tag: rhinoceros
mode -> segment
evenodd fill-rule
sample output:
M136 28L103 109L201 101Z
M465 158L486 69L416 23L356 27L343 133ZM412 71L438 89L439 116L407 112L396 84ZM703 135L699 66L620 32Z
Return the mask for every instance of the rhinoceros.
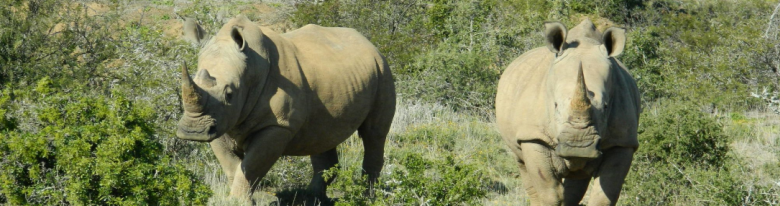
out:
M637 132L640 111L640 98L637 86L627 69L616 57L622 53L626 40L624 28L608 28L601 34L590 20L585 20L567 32L567 28L559 22L545 22L544 27L547 47L536 48L525 53L511 63L500 78L496 100L496 121L504 141L517 158L523 183L532 205L577 205L583 197L592 178L594 182L588 205L614 205L618 199L622 185L631 165L633 154L638 147Z
M181 91L184 112L177 126L177 135L180 139L208 142L232 184L230 195L236 197L247 199L275 162L283 155L300 156L310 155L314 173L308 188L314 197L327 201L325 193L328 184L322 176L323 171L336 165L338 161L337 146L357 131L364 145L363 169L371 186L377 179L383 166L384 145L395 111L396 97L393 77L385 59L367 39L354 29L322 27L315 25L307 25L297 30L282 35L260 27L244 16L238 16L224 25L199 53L198 70L193 80L190 76L186 64L182 66Z
M205 38L205 31L198 22L195 18L184 17L176 13L176 14L182 21L182 38L187 41L193 44L200 44Z

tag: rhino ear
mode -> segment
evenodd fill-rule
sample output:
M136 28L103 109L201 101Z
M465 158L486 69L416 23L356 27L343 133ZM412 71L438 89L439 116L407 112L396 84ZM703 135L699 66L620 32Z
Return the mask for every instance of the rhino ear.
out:
M565 49L565 40L567 32L566 27L562 23L558 22L545 22L544 27L545 27L544 34L546 38L547 42L547 46L550 51L554 53L558 53Z
M231 34L232 39L235 41L239 48L239 50L243 51L246 45L246 42L244 38L242 37L244 36L242 33L243 27L238 26L234 26L232 29Z
M618 56L623 52L626 42L625 29L613 27L608 29L604 33L602 38L604 45L606 48L609 56L614 57Z

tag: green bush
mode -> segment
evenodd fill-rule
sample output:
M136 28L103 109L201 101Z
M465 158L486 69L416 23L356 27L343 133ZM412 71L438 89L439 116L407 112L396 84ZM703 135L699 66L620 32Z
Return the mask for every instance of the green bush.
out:
M415 60L413 67L419 67L421 72L411 75L399 77L407 84L398 85L398 90L411 99L419 99L428 102L438 102L446 104L459 111L470 111L490 112L494 104L496 85L497 81L500 76L500 70L493 65L490 59L484 58L486 51L467 51L450 50L446 51L438 51L427 53Z
M88 9L81 3L74 3L66 1L46 0L25 1L13 0L2 0L0 10L0 43L0 85L9 86L5 83L19 83L23 84L33 82L44 77L49 77L54 81L73 83L89 82L104 73L104 61L117 57L117 42L112 35L115 31L110 28L116 25L118 17L114 15L91 16L87 14Z
M592 13L609 19L624 24L630 23L636 11L641 9L646 5L640 0L572 0L574 1L569 1L567 6L572 11L579 13Z
M639 134L640 146L635 155L634 162L625 184L620 204L635 205L666 205L689 204L700 205L704 204L715 205L770 204L777 196L778 188L768 185L746 184L750 179L751 169L744 165L744 162L729 152L729 146L734 138L727 136L721 123L709 114L701 111L700 106L691 103L678 101L663 101L644 111L640 120Z
M778 91L777 75L771 74L774 67L768 57L778 44L777 39L768 39L763 36L766 26L766 16L770 16L774 5L763 1L741 1L737 2L717 1L710 1L699 4L688 1L655 1L646 3L632 14L635 19L630 22L628 43L626 53L621 59L631 69L643 93L644 101L651 102L661 99L680 99L685 101L706 102L717 108L726 108L740 111L758 104L760 99L749 98L750 93L766 88L770 91Z
M87 2L70 2L47 0L26 1L6 0L0 10L0 85L3 89L0 99L0 156L0 204L89 205L179 205L206 204L211 194L210 188L202 183L203 178L188 169L197 166L183 160L190 151L185 153L178 150L191 149L193 145L174 139L170 128L180 111L176 94L176 82L170 80L174 74L160 68L173 68L161 62L184 58L192 60L196 49L169 43L170 39L161 38L162 31L136 20L120 19L120 3L99 3L112 9L104 13L95 14ZM156 103L154 111L150 105Z
M344 194L335 205L393 205L397 204L418 205L459 205L463 204L470 205L477 204L480 198L484 198L486 194L485 183L487 179L476 165L457 163L452 156L446 154L444 159L428 159L417 153L407 153L397 162L401 168L393 168L389 175L381 176L379 180L371 194L373 198L363 195L367 187L365 183L365 176L361 176L361 169L356 166L341 170L335 167L325 173L331 177L337 173L339 177L329 188L343 192Z
M207 186L199 182L194 174L162 152L164 147L155 137L154 126L149 124L156 114L150 107L133 105L122 93L113 93L111 97L78 95L68 94L45 78L38 82L36 92L26 94L41 105L29 114L35 115L40 130L32 131L17 130L3 133L3 139L0 143L0 154L3 158L0 169L0 186L2 195L11 205L30 204L58 205L65 204L88 205L138 205L145 204L158 205L205 204L212 193Z
M651 102L660 98L672 96L670 93L675 85L671 85L667 83L669 78L662 66L660 55L662 51L659 51L662 41L660 34L657 30L661 28L654 26L639 28L633 32L628 32L627 37L631 43L625 48L625 52L619 59L631 69L632 75L642 92L642 97L644 102Z
M668 164L674 164L684 167L691 166L714 167L722 167L726 162L729 145L732 139L724 134L723 126L709 114L701 111L700 107L686 102L664 102L656 106L657 110L645 111L640 118L639 137L640 147L636 154L638 157L646 158L650 161Z
M433 46L438 40L428 35L431 31L425 27L425 10L421 1L413 0L372 1L368 0L346 1L337 0L321 2L316 4L308 3L297 4L296 9L291 16L291 20L299 27L308 24L316 24L324 26L334 26L354 28L367 37L381 52L387 59L396 75L404 75L412 59L422 51Z
M9 105L10 105L9 101L11 98L11 90L9 89L4 89L0 95L0 132L6 131L13 130L16 128L16 121L8 114L9 110Z
M481 1L447 2L442 1L436 3L428 11L428 16L426 26L431 29L432 35L437 36L441 40L436 47L418 55L409 66L408 74L398 78L407 83L398 87L401 92L417 99L446 104L457 110L488 112L492 108L495 97L495 86L500 75L500 68L495 63L498 53L494 47L498 47L495 34L485 33L491 29L487 23L494 20L489 11L498 6L497 1Z
M619 205L775 205L780 197L780 189L772 185L751 184L745 183L751 181L750 173L739 161L729 160L726 167L720 168L683 168L673 163L665 163L648 161L640 158L635 161L623 187Z

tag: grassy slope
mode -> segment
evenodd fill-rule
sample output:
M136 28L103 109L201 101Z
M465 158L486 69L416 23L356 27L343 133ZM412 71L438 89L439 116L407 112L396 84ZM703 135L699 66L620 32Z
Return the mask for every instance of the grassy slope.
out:
M200 18L209 34L213 34L223 22L239 13L247 14L251 19L259 19L264 24L283 30L294 27L286 20L293 8L291 4L280 1L272 1L265 4L252 4L244 2L217 3L210 1L199 1L195 4L179 1L140 1L129 3L121 3L115 8L105 8L91 4L96 12L117 13L126 21L116 26L132 50L123 51L119 62L110 67L108 78L117 78L110 87L130 93L139 104L154 105L159 108L158 134L166 146L166 152L172 153L199 175L215 192L209 204L213 205L242 204L227 197L228 190L226 179L208 146L175 139L172 131L178 116L177 78L180 61L195 62L197 48L177 40L179 21L172 19L174 10L188 16L194 16ZM526 205L527 201L515 164L503 145L492 121L491 114L477 115L454 112L452 108L440 104L419 102L409 98L400 100L394 124L388 142L384 176L390 176L395 171L402 170L399 160L404 154L421 153L425 158L438 159L451 156L458 164L475 164L491 182L484 186L488 196L479 200L482 205ZM779 116L771 111L757 109L746 112L722 112L713 114L724 126L726 133L735 140L730 146L733 155L739 159L735 164L743 164L748 169L738 172L745 186L760 185L777 188L779 180L776 170L780 170L780 137ZM311 172L307 157L285 157L278 162L264 180L264 189L254 197L262 204L278 201L287 202L307 185ZM339 147L341 168L360 165L362 146L358 138L351 138ZM706 202L701 200L708 190L697 190L692 193L678 194L665 204L683 205ZM140 22L142 27L133 29L125 25L132 22ZM643 111L653 114L661 108L650 106ZM344 191L330 191L333 197L343 196ZM633 198L635 193L623 194L622 201ZM396 84L407 84L402 80ZM20 118L22 124L28 121ZM697 1L684 1L693 4Z

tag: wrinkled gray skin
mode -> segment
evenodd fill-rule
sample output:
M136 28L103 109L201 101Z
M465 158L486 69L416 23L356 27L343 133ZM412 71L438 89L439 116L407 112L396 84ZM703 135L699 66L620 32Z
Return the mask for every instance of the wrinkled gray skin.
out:
M496 102L496 115L498 127L506 143L517 158L524 185L533 205L578 205L592 180L594 180L591 196L587 205L613 205L617 202L624 179L630 168L634 151L638 148L637 129L640 110L639 93L634 80L623 65L616 58L623 50L625 43L625 30L618 28L609 28L602 35L588 19L569 31L559 22L549 22L545 24L545 36L547 40L547 48L539 48L526 52L510 64L499 81Z
M308 25L286 34L279 34L258 26L243 16L238 16L227 23L203 49L199 58L198 71L193 81L184 66L182 72L182 97L184 112L178 124L177 135L181 139L209 142L231 183L231 196L247 198L279 157L283 155L310 155L314 172L309 188L312 194L321 200L328 200L325 194L328 183L322 178L322 172L338 163L337 145L357 131L364 144L363 168L370 185L375 182L382 168L385 139L395 112L395 93L393 79L386 61L366 38L353 29L320 27L315 25Z

